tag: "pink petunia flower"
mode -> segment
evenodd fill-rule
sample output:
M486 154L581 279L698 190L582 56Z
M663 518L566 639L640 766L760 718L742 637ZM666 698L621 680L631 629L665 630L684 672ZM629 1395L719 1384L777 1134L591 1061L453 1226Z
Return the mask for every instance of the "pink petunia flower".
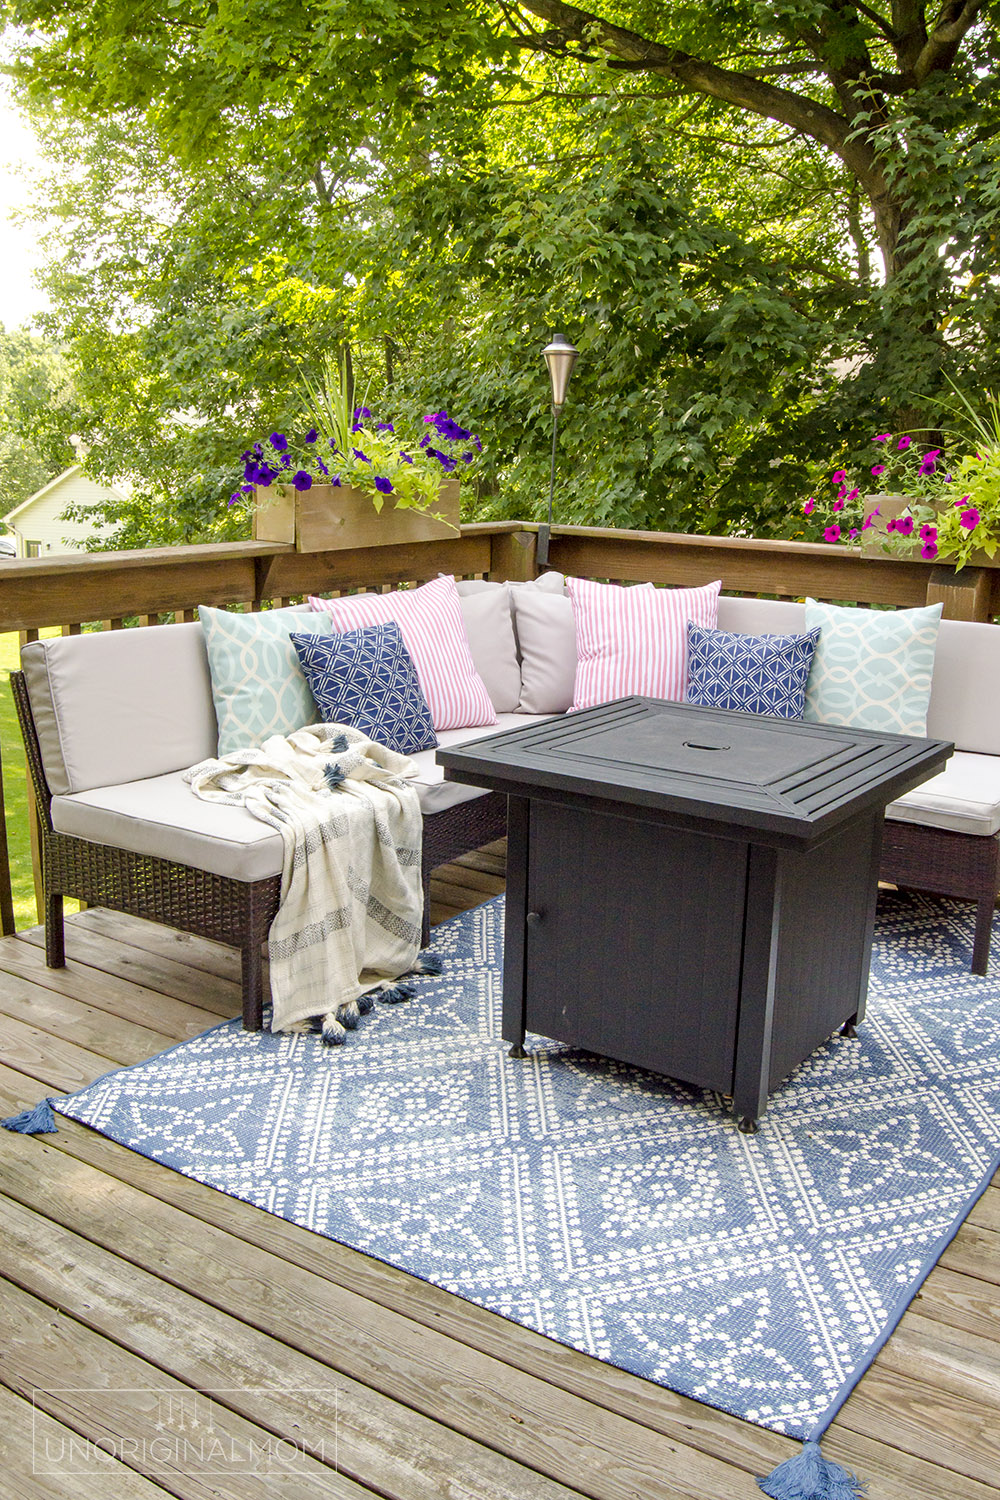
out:
M897 528L897 520L891 517L887 522L887 533L895 532Z
M803 514L807 516L811 515L815 509L816 502L814 497L809 497L803 505L802 510Z
M839 498L832 504L832 509L835 513L843 510L846 502L843 498Z
M980 514L976 508L971 507L962 512L960 516L960 522L961 526L971 532L980 523Z
M841 527L837 524L833 524L825 528L823 535L826 542L833 543L839 540L841 536Z
M884 472L885 466L880 464L877 464L871 467L871 472L873 476L877 477Z
M912 437L908 436L901 437L897 445L897 450L902 451L908 449L912 442Z
M956 500L953 503L956 508L960 508L964 506L968 503L970 496L967 494Z
M886 442L891 440L892 434L888 432L873 436L872 442Z
M871 512L865 519L862 526L862 531L869 529L873 526L875 518L875 512Z
M932 540L927 540L921 550L921 557L929 561L934 559L938 554L938 547L936 541Z
M898 534L905 536L911 535L914 528L914 524L912 516L907 515L901 517L897 520L896 529Z
M852 540L857 538L859 534L858 528L852 528L849 533L849 538Z
M920 527L919 534L924 541L936 541L937 535L937 528L933 525L929 523L925 523Z
M833 473L831 480L834 485L841 483L846 477L846 470L840 469Z
M857 498L859 494L859 488L854 488L846 495L845 500L850 501Z

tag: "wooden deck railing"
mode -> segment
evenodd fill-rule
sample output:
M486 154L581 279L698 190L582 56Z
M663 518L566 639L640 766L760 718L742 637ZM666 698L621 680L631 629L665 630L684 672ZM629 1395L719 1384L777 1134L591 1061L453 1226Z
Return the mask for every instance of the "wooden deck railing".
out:
M289 545L257 541L0 562L0 632L19 632L23 642L52 626L72 635L86 628L120 628L131 621L143 625L196 618L197 605L262 607L303 598L306 593L337 593L423 582L441 572L521 581L535 576L535 526L517 522L464 525L459 536L438 541L301 554ZM967 569L957 575L951 569L892 559L868 559L836 546L567 526L552 532L550 566L566 573L614 581L649 581L665 585L692 585L722 578L724 591L903 607L941 600L947 617L989 621L1000 615L1000 568ZM13 931L10 873L3 823L0 819L0 931ZM7 744L5 756L20 752Z

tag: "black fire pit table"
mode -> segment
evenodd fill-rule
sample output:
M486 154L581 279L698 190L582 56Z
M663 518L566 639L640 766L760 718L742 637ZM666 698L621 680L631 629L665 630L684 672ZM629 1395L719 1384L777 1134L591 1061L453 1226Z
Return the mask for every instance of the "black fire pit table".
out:
M838 1028L851 1029L862 1018L867 988L885 805L941 770L953 749L950 743L631 698L438 751L448 779L508 793L509 802L502 1036L521 1057L526 1030L731 1096L741 1130L754 1131L772 1090Z

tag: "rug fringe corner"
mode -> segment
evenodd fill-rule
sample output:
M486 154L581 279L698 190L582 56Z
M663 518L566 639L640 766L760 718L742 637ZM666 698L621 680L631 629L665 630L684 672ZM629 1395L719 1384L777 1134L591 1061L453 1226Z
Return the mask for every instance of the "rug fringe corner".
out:
M0 1124L6 1129L17 1133L33 1135L47 1133L59 1133L49 1098L44 1098L31 1109L24 1110L13 1116L0 1120Z
M797 1453L777 1466L769 1475L757 1478L758 1487L772 1500L862 1500L867 1493L867 1485L839 1464L824 1457L818 1440L807 1440Z

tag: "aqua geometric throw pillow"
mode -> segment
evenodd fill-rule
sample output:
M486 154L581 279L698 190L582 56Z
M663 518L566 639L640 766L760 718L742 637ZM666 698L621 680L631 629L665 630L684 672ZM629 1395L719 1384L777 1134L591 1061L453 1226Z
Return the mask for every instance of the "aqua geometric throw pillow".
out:
M271 735L285 735L320 720L317 709L290 637L292 631L329 635L331 627L330 619L303 609L286 608L253 613L236 613L223 609L199 606L199 617L205 635L219 735L218 753L221 757L235 750L258 746Z
M805 609L806 628L821 627L806 690L805 720L924 737L942 604L904 610L874 610L829 605L807 598Z

